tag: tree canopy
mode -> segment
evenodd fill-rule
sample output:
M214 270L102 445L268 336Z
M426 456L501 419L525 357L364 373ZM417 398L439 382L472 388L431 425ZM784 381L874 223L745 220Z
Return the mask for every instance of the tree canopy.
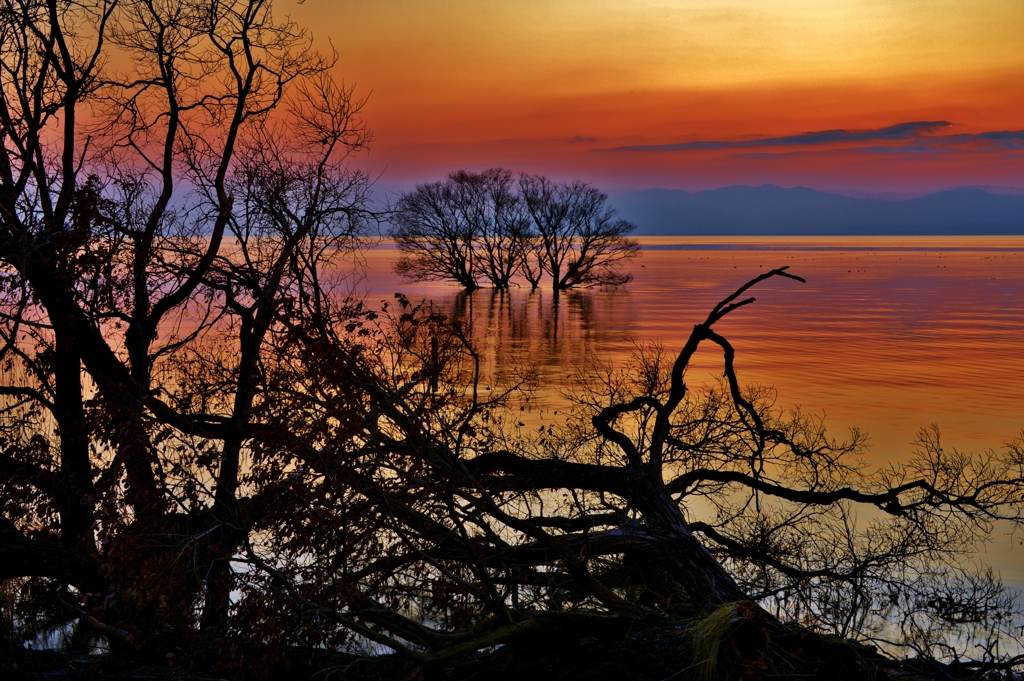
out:
M638 256L639 244L625 237L636 225L616 218L616 211L607 205L607 196L592 186L583 182L559 183L542 176L521 175L517 182L509 170L491 169L478 174L463 170L452 173L443 181L421 185L400 197L391 218L391 234L403 256L395 264L395 272L413 281L439 280L456 282L468 291L478 289L483 281L497 289L508 289L517 276L536 289L545 275L554 291L597 286L620 286L629 282L632 276L618 269L622 262Z

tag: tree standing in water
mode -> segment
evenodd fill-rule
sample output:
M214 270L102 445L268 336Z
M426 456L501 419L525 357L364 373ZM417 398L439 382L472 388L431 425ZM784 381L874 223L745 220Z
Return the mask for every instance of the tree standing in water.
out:
M632 276L617 269L619 264L639 255L639 243L625 236L636 228L632 223L617 219L615 210L606 206L607 196L592 186L581 182L557 183L541 176L523 176L520 181L521 196L531 219L542 269L550 276L553 290L557 292L571 288L599 286L621 286L631 281Z
M477 289L481 278L497 289L507 289L516 275L521 276L535 289L545 274L551 278L553 291L600 286L621 286L632 279L617 266L639 254L639 243L625 237L636 225L615 218L615 211L606 205L607 196L586 183L557 183L540 176L521 176L517 187L509 170L493 169L476 174L465 171L453 172L445 181L422 185L400 197L393 215L391 235L403 255L396 263L395 272L412 281L442 280L456 282L468 290Z
M396 273L412 281L426 281L435 280L454 281L469 292L481 288L478 279L479 272L475 261L479 223L475 218L472 204L481 205L485 200L474 196L474 191L481 188L482 182L471 182L468 172L461 175L453 174L447 181L423 185L400 198L393 215L391 235L402 254L395 266Z

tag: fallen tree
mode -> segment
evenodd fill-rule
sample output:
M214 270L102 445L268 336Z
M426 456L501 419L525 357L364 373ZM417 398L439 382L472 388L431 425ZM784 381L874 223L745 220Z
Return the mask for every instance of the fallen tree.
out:
M892 654L909 645L921 659L965 660L979 636L1012 647L1015 603L991 572L971 570L970 554L997 521L1018 522L1023 482L1021 442L1011 443L1002 456L976 456L943 450L935 430L924 431L917 456L903 465L870 472L854 458L864 447L859 432L843 443L827 436L819 420L773 408L770 392L740 389L731 343L714 329L717 322L754 301L745 292L768 277L793 277L784 268L765 273L723 300L693 331L681 351L672 358L656 347L640 354L631 370L581 376L577 411L564 424L543 426L537 435L513 437L504 425L509 394L481 399L478 359L456 324L411 307L396 317L397 334L381 334L373 358L388 357L386 373L342 353L330 364L343 372L326 384L354 382L364 391L363 419L344 448L337 439L296 452L295 465L316 493L303 492L286 515L309 508L305 528L329 519L340 535L295 535L297 553L252 545L246 548L254 594L282 592L305 613L316 613L341 630L387 647L414 664L430 665L519 639L539 629L554 635L569 624L554 614L665 624L666 618L699 619L734 603L757 599L769 628L784 632L787 622L887 646ZM724 373L723 385L697 394L686 387L686 368L703 342L721 349ZM854 522L855 506L874 510L871 521ZM1014 657L1007 653L984 664L1005 664ZM340 517L365 519L343 527ZM269 522L256 531L283 527Z

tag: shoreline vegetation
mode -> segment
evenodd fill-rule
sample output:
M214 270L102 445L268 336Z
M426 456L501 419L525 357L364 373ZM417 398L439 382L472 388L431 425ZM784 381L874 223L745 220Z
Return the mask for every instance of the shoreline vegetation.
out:
M787 267L766 268L710 307L679 346L641 345L625 368L584 365L574 377L571 408L557 422L526 431L530 372L490 376L460 320L399 294L376 309L341 295L333 272L384 221L419 229L419 215L484 215L442 243L470 261L496 243L482 270L468 262L455 279L468 289L482 276L500 288L517 266L547 274L554 289L624 283L615 263L636 254L628 230L593 187L493 170L420 186L389 213L372 210L371 178L353 165L371 142L359 95L332 76L337 56L315 51L309 33L263 0L132 2L24 0L0 10L0 292L0 672L7 678L282 678L424 679L517 678L763 679L1020 678L1020 604L974 551L999 526L1024 522L1024 439L982 456L944 448L936 428L921 430L912 459L876 469L863 464L864 435L834 438L816 416L778 408L771 389L742 385L722 319L747 313L764 281L797 287L805 281ZM720 361L720 381L708 389L690 389L687 373L699 349ZM408 232L409 254L430 235Z

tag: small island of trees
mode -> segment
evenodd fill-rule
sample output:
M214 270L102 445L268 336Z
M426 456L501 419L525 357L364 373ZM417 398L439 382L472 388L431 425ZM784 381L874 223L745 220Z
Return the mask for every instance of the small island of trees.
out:
M491 168L478 174L463 170L451 173L444 181L420 185L400 197L391 218L393 225L391 235L402 254L395 266L395 272L412 281L442 280L455 282L470 292L486 284L496 289L508 289L519 276L535 290L546 275L554 291L599 286L622 286L633 277L619 269L622 262L638 256L639 243L626 237L636 225L616 217L616 211L607 205L607 196L589 184L578 182L560 183L543 176L523 174L517 180L511 171Z

